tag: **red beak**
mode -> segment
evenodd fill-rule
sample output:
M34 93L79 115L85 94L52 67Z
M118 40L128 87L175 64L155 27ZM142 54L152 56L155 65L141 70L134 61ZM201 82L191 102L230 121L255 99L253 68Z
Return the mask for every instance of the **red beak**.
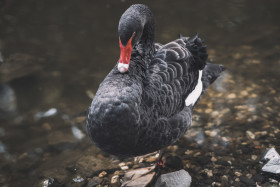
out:
M119 37L120 53L120 57L118 65L118 69L121 73L125 73L128 70L131 56L132 49L132 45L131 44L132 40L135 35L135 33L133 33L133 34L127 43L126 46L123 46Z

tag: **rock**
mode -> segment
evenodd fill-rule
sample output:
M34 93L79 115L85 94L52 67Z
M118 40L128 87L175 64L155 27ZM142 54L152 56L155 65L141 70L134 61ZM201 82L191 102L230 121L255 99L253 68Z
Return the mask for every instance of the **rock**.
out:
M106 176L107 174L107 172L106 171L102 171L98 176L100 178L102 178Z
M125 162L122 162L118 164L120 167L126 166Z
M161 175L156 182L155 187L176 187L189 187L191 183L191 177L188 172L182 169L183 170L181 170L174 172Z
M71 127L72 132L75 137L76 138L80 140L84 138L85 136L85 134L75 125Z
M128 170L130 168L127 166L123 166L122 165L121 170Z
M49 179L44 179L42 182L42 187L47 187L51 186L54 182L54 179L52 178L47 178Z
M253 180L257 182L263 182L265 180L264 176L260 174L255 174L257 175L253 176Z
M246 134L247 138L253 140L255 139L255 134L248 130L247 129Z
M83 179L82 177L78 175L77 177L73 178L73 180L75 183L79 183L84 181L84 177Z
M154 163L157 159L157 157L153 156L151 156L145 159L145 161L149 163Z
M237 171L234 173L234 174L239 177L242 176L242 173Z
M275 149L276 148L272 148L266 152L260 162L263 163L267 162L262 168L262 172L264 172L279 176L280 178L280 156Z
M227 98L230 99L235 99L236 98L236 94L232 93L228 95Z
M119 186L120 186L120 184L119 175L114 175L111 179L111 184L115 184Z
M224 186L228 186L228 176L224 175L221 177L222 184L220 185Z
M251 155L251 159L254 160L255 160L259 157L256 155Z
M102 181L103 180L98 177L94 177L90 179L89 180L87 186L88 187L95 187L96 186L102 182Z
M181 159L177 156L169 156L167 157L166 158L165 165L166 167L178 170L183 168L183 164Z
M135 186L140 187L144 187L148 185L152 180L155 174L156 173L151 170L154 170L154 167L149 167L145 168L142 168L134 170L128 171L123 178L123 182L122 187L133 187Z
M46 111L42 111L35 114L34 117L35 120L38 120L42 118L53 116L57 114L57 109L56 108L52 108Z
M240 179L240 181L244 183L248 186L255 186L255 184L254 180L248 178L244 176L241 176Z
M33 56L28 54L19 53L15 53L5 58L5 63L2 64L0 70L0 82L3 83L8 82L13 79L25 76L43 69L45 65L45 60L40 58L37 58Z
M207 175L207 177L210 177L208 178L213 177L213 171L208 169L204 169L204 171Z

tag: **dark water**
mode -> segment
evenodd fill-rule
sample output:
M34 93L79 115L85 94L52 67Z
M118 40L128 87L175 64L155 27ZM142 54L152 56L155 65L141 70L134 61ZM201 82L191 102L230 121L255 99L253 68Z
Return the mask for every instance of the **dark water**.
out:
M97 175L104 170L109 173L102 184L109 183L112 173L119 169L115 158L102 152L91 143L85 133L84 113L91 102L91 97L96 91L99 84L117 61L119 53L117 29L119 19L122 13L130 4L142 2L150 6L155 15L156 27L156 41L164 43L175 39L179 33L190 36L198 32L208 45L209 60L226 66L227 70L223 75L208 91L195 110L193 126L189 132L174 145L170 147L167 154L176 155L182 159L183 165L193 178L193 186L263 186L279 186L279 183L260 175L261 166L258 162L266 148L275 147L280 153L280 115L279 111L280 101L280 34L280 2L276 0L256 1L237 0L227 1L218 0L210 1L166 1L74 1L44 1L40 0L26 1L7 0L0 2L0 54L4 61L0 69L0 186L43 186L42 182L49 178L55 180L54 185L79 186L86 185L89 179ZM39 114L52 108L56 109L49 112L51 116L44 117ZM78 175L84 179L79 181Z

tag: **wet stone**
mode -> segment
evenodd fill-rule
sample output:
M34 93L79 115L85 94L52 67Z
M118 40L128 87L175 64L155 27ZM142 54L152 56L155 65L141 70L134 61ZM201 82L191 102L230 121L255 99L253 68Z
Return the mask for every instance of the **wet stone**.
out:
M227 186L228 184L228 176L224 175L221 177L222 185L223 186Z
M94 177L90 179L89 178L87 185L87 187L94 187L101 183L102 181L102 179L98 177Z
M151 156L146 159L144 160L147 162L152 163L156 161L158 159L154 156Z
M251 179L247 178L249 177L241 176L240 179L240 181L244 183L249 186L251 186L255 185L255 181Z
M98 171L102 171L104 169L116 169L119 167L116 165L111 163L109 159L107 160L102 160L90 155L86 156L81 157L77 162L76 161L75 167L79 172L82 176L92 176L92 174Z
M163 187L161 186L170 187L189 187L191 183L192 180L191 177L188 172L182 169L182 170L161 175L156 182L155 187Z
M100 178L102 178L106 176L107 174L107 172L106 171L102 171L98 176Z
M235 174L235 175L239 177L242 176L242 173L237 171L233 173Z
M280 156L275 149L276 148L271 148L266 152L261 160L261 162L268 162L262 167L262 171L265 172L275 175L280 176Z
M246 132L246 137L249 139L254 140L255 138L255 134L248 130Z
M49 187L53 184L55 180L52 178L47 178L49 179L44 179L42 182L42 187Z
M181 169L183 168L183 164L181 159L177 156L168 156L167 158L166 156L165 166L173 169Z
M257 174L253 176L253 180L257 182L263 182L265 178L264 177L264 176L260 174Z
M120 184L120 179L119 175L114 175L113 177L112 175L111 181L111 185L114 186L119 187L121 183Z
M84 181L84 177L83 179L82 177L78 175L77 177L73 178L73 181L77 183L83 182Z
M153 167L149 167L145 168L142 168L134 170L131 170L125 173L125 176L122 178L123 182L122 186L129 187L137 186L142 187L144 187L149 184L152 180L155 174L155 172L150 172L155 168Z

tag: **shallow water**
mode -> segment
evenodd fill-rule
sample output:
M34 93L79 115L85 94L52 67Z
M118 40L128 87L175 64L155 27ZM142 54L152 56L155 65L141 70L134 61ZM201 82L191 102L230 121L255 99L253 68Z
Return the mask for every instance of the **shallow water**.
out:
M122 13L129 5L139 1L53 1L32 0L24 1L7 0L0 2L0 54L4 61L0 69L0 186L42 186L42 182L49 178L54 179L54 185L86 185L88 180L104 170L109 173L102 184L109 184L111 174L119 168L116 158L102 152L91 143L85 132L84 115L100 83L117 61L119 53L117 31L118 21ZM152 2L140 1L148 4L155 15L156 27L156 41L164 43L176 38L180 33L189 37L198 32L208 45L209 61L227 66L227 70L219 80L209 89L196 108L193 119L193 127L174 146L170 146L167 155L176 155L182 160L184 168L189 172L193 180L193 186L234 186L265 185L279 185L278 183L260 175L261 166L258 162L266 148L275 147L280 153L280 115L279 111L280 101L279 93L280 89L280 26L279 1L271 0L266 2L259 0L253 2L244 0L223 1L219 0L201 2L180 0L173 2L165 0ZM47 111L49 116L42 116ZM78 180L77 175L85 180ZM57 110L48 111L51 107Z

